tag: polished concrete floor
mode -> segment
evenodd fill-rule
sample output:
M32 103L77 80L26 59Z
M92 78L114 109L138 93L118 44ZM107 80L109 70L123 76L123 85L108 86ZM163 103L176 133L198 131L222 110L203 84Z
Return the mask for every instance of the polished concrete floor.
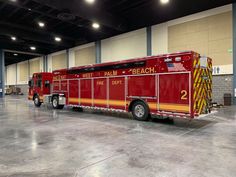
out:
M155 120L147 122L140 122L130 119L130 116L122 115L97 114L86 112L82 113L73 111L68 109L57 111L45 106L39 108L35 108L32 103L23 98L11 97L7 97L3 100L0 100L0 176L3 177L236 177L236 107L222 108L216 113L190 122L186 120L177 119L173 121L162 120Z

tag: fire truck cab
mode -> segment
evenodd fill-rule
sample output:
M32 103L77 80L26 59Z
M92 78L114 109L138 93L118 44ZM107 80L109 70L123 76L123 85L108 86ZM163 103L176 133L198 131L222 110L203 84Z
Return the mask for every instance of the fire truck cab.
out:
M40 107L43 102L44 102L43 100L45 95L49 95L51 92L52 77L52 73L42 72L40 73L34 73L32 77L29 81L28 84L29 88L28 93L29 96L28 97L29 100L33 100L36 107Z

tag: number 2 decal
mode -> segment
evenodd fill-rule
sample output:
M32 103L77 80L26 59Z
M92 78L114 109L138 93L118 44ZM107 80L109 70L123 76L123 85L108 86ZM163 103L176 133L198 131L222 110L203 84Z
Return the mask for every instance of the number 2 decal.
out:
M181 93L181 100L187 100L187 94L188 94L186 90L182 90Z

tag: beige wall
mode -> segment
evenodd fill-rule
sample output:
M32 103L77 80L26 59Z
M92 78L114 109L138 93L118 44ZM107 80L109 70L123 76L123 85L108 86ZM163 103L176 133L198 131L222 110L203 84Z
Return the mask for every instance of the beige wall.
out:
M161 23L163 24L156 25L152 27L152 55L156 55L169 53L168 52L168 24L166 23Z
M215 15L211 16L192 21L179 24L173 26L169 26L168 31L168 51L173 52L187 50L193 50L203 55L209 56L214 60L213 65L223 65L232 64L232 54L228 52L228 49L232 49L232 11Z
M17 84L25 84L27 83L29 78L28 67L28 61L24 62L22 62L18 64L17 65L17 76L18 76L17 80Z
M101 53L102 57L102 62L115 61L134 58L138 57L142 57L147 55L146 36L146 29L143 29L139 30L120 35L118 36L103 40L101 44L102 45L102 49Z
M34 75L33 74L33 73L40 72L40 58L36 58L38 59L30 60L29 64L30 70L30 76Z
M54 55L52 57L52 71L54 70L67 68L67 58L66 53L60 53L62 54Z
M75 66L80 66L92 64L96 63L95 58L95 46L90 46L88 47L75 50Z
M10 65L6 67L6 84L9 85L16 85L16 64L12 64L14 65Z

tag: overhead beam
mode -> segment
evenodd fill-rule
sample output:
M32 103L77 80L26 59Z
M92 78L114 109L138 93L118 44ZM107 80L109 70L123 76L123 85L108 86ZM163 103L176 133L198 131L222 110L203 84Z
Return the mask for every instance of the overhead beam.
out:
M14 57L16 58L13 57L5 56L5 65L7 65L17 63L28 60L30 59L27 57L23 58L25 57L21 58L18 58Z
M43 56L43 54L30 52L27 52L15 50L11 50L5 49L4 52L8 52L13 53L23 54L35 56Z
M127 27L126 21L121 18L117 16L115 16L107 12L106 12L99 8L93 7L92 6L90 10L87 9L89 8L83 1L75 0L70 0L69 4L68 1L64 1L64 0L59 2L58 0L34 0L39 3L44 4L53 8L60 10L69 9L72 14L84 19L86 19L92 22L94 21L98 21L101 24L105 26L109 27L118 31L124 31L128 28Z
M24 53L30 52L29 45L27 45L23 43L16 44L15 42L10 42L5 40L1 40L0 38L0 48L5 49L3 50L16 51L20 51ZM50 49L47 49L46 46L42 47L44 46L36 45L37 49L37 53L41 55L46 54L51 52Z

